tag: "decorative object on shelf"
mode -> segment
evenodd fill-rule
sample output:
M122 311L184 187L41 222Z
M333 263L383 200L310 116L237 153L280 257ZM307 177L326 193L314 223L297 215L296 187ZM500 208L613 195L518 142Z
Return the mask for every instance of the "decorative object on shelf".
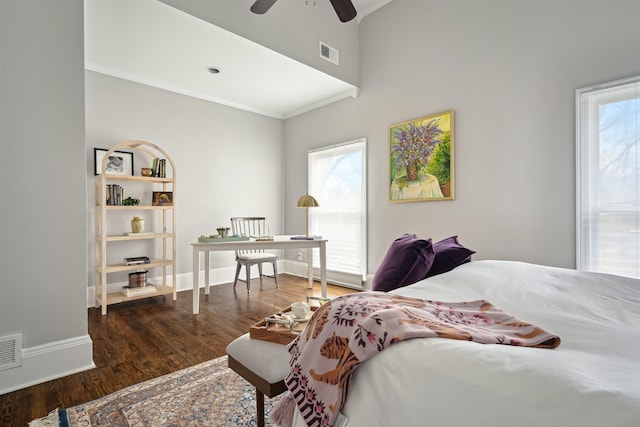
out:
M133 198L129 196L123 201L123 205L128 206L136 206L140 204L140 200L136 198Z
M132 220L131 221L132 232L135 233L142 233L144 230L144 220L142 217L134 216Z
M318 201L312 196L307 193L298 199L296 207L301 208L305 208L306 212L306 237L309 237L309 207L318 207L319 205Z
M152 198L152 206L173 206L173 192L159 191L154 191Z
M106 162L106 166L105 170L107 174L112 175L132 176L134 169L133 161L134 157L132 152L116 151L118 150L112 152ZM94 148L94 175L100 175L102 170L102 164L104 157L109 150L108 149Z
M142 287L147 286L147 276L148 270L143 270L145 271L138 271L130 273L129 274L129 279L128 283L130 288Z
M230 230L230 228L226 227L220 227L216 229L220 237L223 238L228 237L228 234Z
M141 175L147 177L148 177L152 176L153 172L154 171L150 168L141 168Z
M390 179L389 196L390 202L408 202L438 200L454 200L453 179L454 111L451 110L440 113L392 125L389 128L390 166Z

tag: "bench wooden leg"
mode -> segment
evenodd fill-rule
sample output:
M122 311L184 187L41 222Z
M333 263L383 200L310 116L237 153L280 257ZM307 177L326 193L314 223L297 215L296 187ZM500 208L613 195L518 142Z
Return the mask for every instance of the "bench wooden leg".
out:
M264 406L264 394L258 390L256 388L256 403L257 419L257 423L258 427L264 427L265 425Z

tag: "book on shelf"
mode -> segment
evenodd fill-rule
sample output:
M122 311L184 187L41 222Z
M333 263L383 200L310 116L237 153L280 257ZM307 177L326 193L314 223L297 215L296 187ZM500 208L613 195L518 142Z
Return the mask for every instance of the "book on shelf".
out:
M136 287L122 286L121 293L126 296L132 296L136 295L152 293L157 292L157 290L155 286L151 284L144 286L140 287Z
M125 265L150 264L150 260L149 257L143 256L139 256L141 257L130 257L124 258Z
M152 164L152 176L157 177L165 178L166 176L166 159L164 159L154 158Z
M166 159L160 159L159 166L159 175L157 176L164 178L166 177Z
M309 236L301 235L299 236L291 236L290 239L293 240L322 240L322 236L314 235Z
M141 260L137 261L125 261L125 265L137 265L150 264L150 260Z
M123 205L124 197L124 188L117 184L107 184L106 189L106 199L105 204L108 206L119 206Z

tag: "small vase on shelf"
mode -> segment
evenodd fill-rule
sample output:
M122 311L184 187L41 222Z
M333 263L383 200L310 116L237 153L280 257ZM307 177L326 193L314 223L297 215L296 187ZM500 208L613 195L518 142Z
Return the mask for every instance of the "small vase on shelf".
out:
M131 220L132 233L140 233L144 231L144 219L140 217L136 216Z

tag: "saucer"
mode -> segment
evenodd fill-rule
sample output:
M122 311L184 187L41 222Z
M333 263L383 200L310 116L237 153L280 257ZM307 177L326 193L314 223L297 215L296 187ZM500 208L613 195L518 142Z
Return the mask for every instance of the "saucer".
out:
M312 314L313 313L309 313L306 317L296 317L290 314L289 316L291 317L293 321L298 322L305 322L309 320L311 318Z

